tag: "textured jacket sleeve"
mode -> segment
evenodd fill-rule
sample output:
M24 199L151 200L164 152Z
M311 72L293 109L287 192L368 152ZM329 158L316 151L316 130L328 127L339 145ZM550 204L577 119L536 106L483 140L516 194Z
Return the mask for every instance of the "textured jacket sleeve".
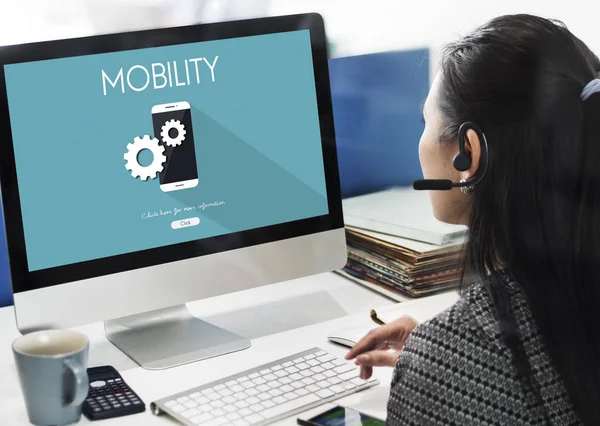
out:
M407 426L450 425L509 425L514 426L531 424L520 385L514 378L509 358L495 342L471 324L465 321L465 301L461 301L449 310L421 325L412 333L401 353L393 377L389 402L387 424Z

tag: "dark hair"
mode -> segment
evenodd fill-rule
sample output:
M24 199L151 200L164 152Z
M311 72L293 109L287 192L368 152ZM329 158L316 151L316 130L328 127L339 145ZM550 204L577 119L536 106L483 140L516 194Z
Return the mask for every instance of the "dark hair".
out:
M574 409L582 422L595 425L600 419L600 257L600 92L583 101L580 97L583 87L599 75L600 60L561 23L529 15L511 15L496 18L459 41L446 47L441 63L440 105L446 126L441 138L455 142L459 126L466 121L476 122L486 135L489 146L488 174L475 188L472 197L469 238L466 244L466 264L478 276L492 275L485 282L492 299L505 341L510 349L514 364L529 396L531 409L549 424L548 414L542 407L540 392L518 333L508 291L497 269L499 264L507 268L524 293L545 345L562 379Z

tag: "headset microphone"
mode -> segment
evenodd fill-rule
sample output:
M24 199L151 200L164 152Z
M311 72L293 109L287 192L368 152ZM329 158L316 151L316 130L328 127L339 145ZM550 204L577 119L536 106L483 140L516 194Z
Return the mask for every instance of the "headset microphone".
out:
M471 165L471 159L469 155L465 150L466 134L468 130L472 130L476 132L479 138L481 145L481 154L479 168L475 175L470 180L459 182L452 182L451 180L439 179L426 179L414 181L413 186L414 190L449 190L455 187L464 187L474 185L480 182L486 173L488 164L488 148L487 141L484 134L476 124L471 122L466 122L460 126L458 134L458 147L459 151L453 159L453 165L456 170L461 171L468 170Z

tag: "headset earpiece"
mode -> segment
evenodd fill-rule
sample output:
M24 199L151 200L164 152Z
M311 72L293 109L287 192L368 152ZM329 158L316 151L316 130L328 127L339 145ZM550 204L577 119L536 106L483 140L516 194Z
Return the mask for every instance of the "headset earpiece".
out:
M470 155L466 153L465 146L467 139L466 134L468 130L472 128L472 123L467 122L462 124L459 129L458 136L458 149L459 151L456 155L453 160L453 165L456 170L461 171L465 171L469 169L471 165L471 160Z
M469 169L471 165L471 159L468 154L459 152L460 153L457 153L453 160L453 165L456 170L461 171L465 171Z

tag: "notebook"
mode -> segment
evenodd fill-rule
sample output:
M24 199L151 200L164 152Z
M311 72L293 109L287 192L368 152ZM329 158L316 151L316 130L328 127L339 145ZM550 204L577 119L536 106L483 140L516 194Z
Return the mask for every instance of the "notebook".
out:
M344 220L346 225L365 230L372 231L406 239L419 241L439 246L463 241L467 233L467 227L460 225L453 225L442 223L434 217L428 194L424 191L416 191L409 187L402 187L350 198L343 200Z

